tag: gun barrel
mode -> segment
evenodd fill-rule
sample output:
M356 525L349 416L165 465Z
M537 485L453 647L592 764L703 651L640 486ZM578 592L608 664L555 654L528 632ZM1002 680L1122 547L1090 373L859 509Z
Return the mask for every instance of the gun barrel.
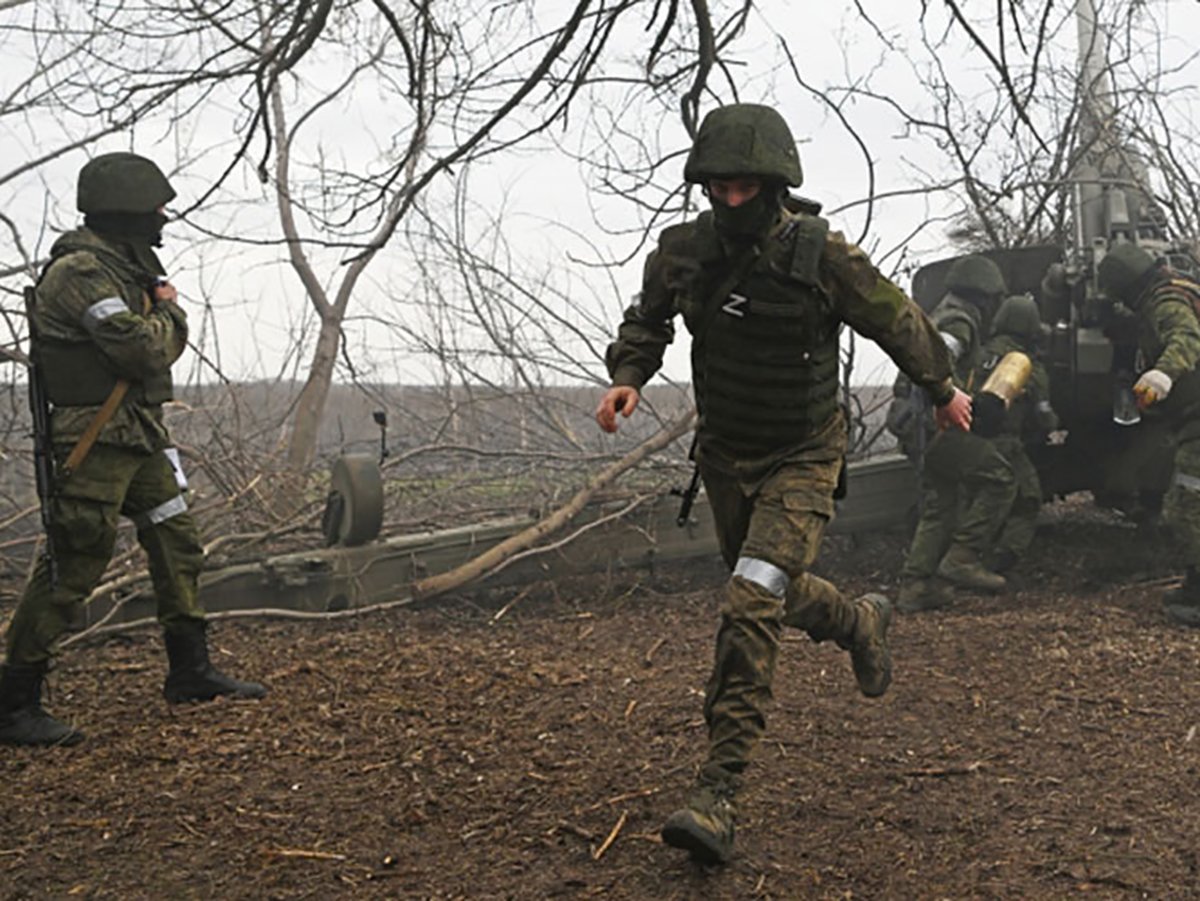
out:
M35 316L36 296L34 288L26 288L25 301L30 337L30 344L28 376L28 397L33 428L35 483L44 533L44 549L52 588L57 586L58 576L53 540L53 523L54 463L50 416L50 404L37 354Z

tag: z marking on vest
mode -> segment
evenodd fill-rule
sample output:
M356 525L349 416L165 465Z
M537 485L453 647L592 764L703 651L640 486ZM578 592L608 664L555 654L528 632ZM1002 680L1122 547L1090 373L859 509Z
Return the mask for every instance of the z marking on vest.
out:
M745 312L740 308L748 303L748 298L742 295L736 294L730 294L728 301L721 307L724 312L739 318L744 318Z

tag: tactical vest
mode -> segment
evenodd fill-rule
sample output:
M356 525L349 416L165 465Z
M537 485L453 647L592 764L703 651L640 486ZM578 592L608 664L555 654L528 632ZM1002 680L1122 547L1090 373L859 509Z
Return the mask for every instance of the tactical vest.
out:
M42 329L39 339L39 356L50 401L56 407L103 405L120 378L100 349L81 327L76 333L68 334ZM130 310L141 316L148 301L145 288L134 269L117 254L87 242L75 243L61 239L55 245L52 259L43 272L38 284L38 305L54 302L42 295L40 285L50 267L60 264L63 257L76 252L91 252L121 289L121 296ZM170 369L131 383L124 402L152 407L173 399L173 384Z
M702 261L684 281L683 294L675 299L693 336L692 352L693 382L702 431L719 439L724 446L748 455L761 455L800 444L820 429L838 412L838 337L840 325L832 300L819 283L819 266L829 228L826 221L812 214L788 214L757 255L743 259ZM713 240L711 219L703 214L687 233L689 242ZM663 248L687 257L692 247Z

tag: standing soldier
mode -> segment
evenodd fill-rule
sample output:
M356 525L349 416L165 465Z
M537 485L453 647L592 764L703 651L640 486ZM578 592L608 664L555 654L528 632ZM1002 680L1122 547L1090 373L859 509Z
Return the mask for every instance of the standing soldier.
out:
M1043 326L1036 301L1030 295L1016 295L1004 300L994 318L991 335L982 351L981 382L985 382L1003 358L1012 351L1024 354L1031 360L1031 371L1023 392L1009 406L999 432L993 440L997 449L1009 464L1014 474L1015 495L1008 509L997 514L1004 522L989 555L991 569L1001 573L1008 573L1031 545L1035 534L1036 520L1042 504L1042 491L1039 475L1025 447L1044 443L1049 433L1058 427L1058 419L1049 400L1049 376L1040 359Z
M1195 369L1200 356L1200 326L1196 311L1200 301L1200 284L1158 263L1149 252L1133 244L1121 243L1112 248L1099 263L1097 274L1099 290L1110 299L1124 304L1135 313L1137 321L1137 367L1140 373L1133 390L1146 419L1163 421L1175 432L1177 443L1172 484L1165 500L1164 515L1182 543L1187 573L1184 584L1164 598L1165 611L1172 620L1191 626L1200 626L1200 376Z
M833 640L849 652L860 691L871 698L883 694L891 679L891 661L885 638L892 610L882 595L846 599L835 586L809 572L823 531L834 511L833 495L846 451L847 427L838 405L838 335L843 322L879 343L916 384L930 393L940 424L964 428L970 424L969 398L953 387L947 350L923 312L819 216L817 204L790 199L786 187L801 185L801 171L793 137L781 116L770 107L735 103L707 114L683 170L687 182L700 185L713 208L692 221L666 229L645 264L641 297L627 312L606 357L612 385L600 401L595 418L610 433L638 406L640 389L660 367L679 313L691 335L694 392L699 412L697 460L714 515L721 552L733 573L724 591L713 671L706 687L704 711L709 736L707 760L685 807L670 816L662 831L664 841L706 862L724 862L733 853L735 798L741 776L763 732L783 624L805 630L814 641Z
M1012 469L991 441L975 434L950 430L936 434L925 453L921 473L922 511L901 572L901 587L896 606L905 613L944 607L950 597L938 578L957 585L986 591L1001 591L1007 586L1003 577L985 567L982 557L1000 528L1016 492ZM1007 288L997 265L982 255L969 255L954 262L946 276L947 293L930 315L953 357L957 386L970 393L982 385L979 375L983 344L988 334L993 315Z
M54 559L39 559L10 625L6 660L0 680L0 743L19 745L74 744L84 735L42 709L41 688L56 642L104 573L113 552L120 514L135 522L138 540L147 554L170 666L163 690L168 702L207 701L220 695L259 698L267 692L261 684L238 681L217 671L208 660L204 613L197 601L197 580L203 564L203 549L183 493L186 482L163 420L162 404L172 398L171 365L186 348L186 316L153 248L161 246L164 206L177 194L158 167L148 159L124 152L100 155L81 168L76 205L85 215L84 226L58 238L36 288L31 324L32 355L42 374L51 408L50 426L56 467L48 503L49 543Z

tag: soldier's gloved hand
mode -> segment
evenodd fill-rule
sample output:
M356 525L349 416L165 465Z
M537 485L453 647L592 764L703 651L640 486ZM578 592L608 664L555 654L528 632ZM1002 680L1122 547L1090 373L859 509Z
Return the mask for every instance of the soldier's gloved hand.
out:
M1134 386L1133 390L1138 408L1143 410L1152 405L1166 399L1170 392L1173 384L1172 379L1165 373L1157 369L1152 369L1142 374Z

